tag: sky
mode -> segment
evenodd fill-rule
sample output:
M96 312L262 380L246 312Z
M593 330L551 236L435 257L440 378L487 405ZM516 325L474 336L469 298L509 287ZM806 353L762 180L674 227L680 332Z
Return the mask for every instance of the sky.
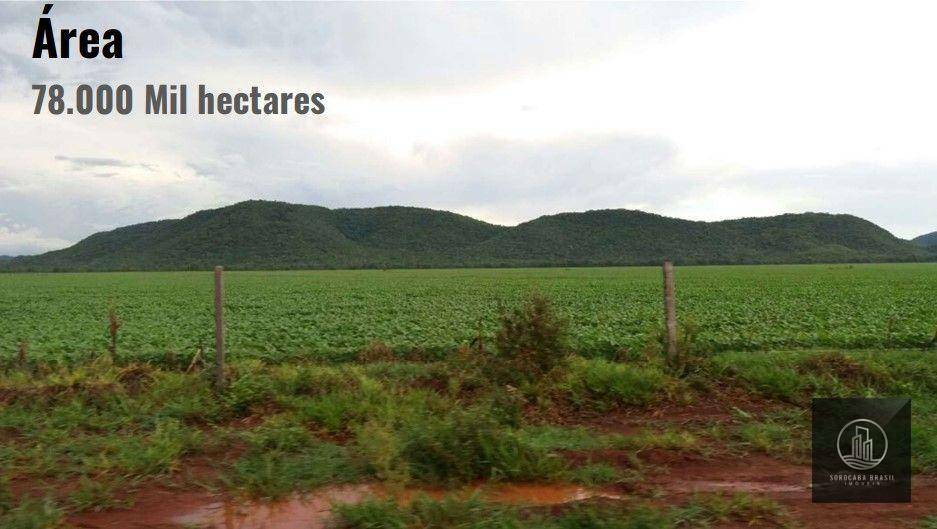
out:
M341 207L405 205L444 209L507 226L557 212L624 207L701 221L813 211L857 214L906 239L937 230L937 70L933 66L937 3L803 3L787 1L763 3L474 4L228 3L55 3L51 16L54 28L119 28L123 36L124 59L31 59L41 3L0 3L0 255L30 254L66 247L95 232L140 222L179 216L252 198ZM142 111L146 83L206 84L212 91L299 91L325 94L324 115L253 116L149 116ZM131 84L135 110L128 116L33 115L36 83L60 83L71 93L79 83Z

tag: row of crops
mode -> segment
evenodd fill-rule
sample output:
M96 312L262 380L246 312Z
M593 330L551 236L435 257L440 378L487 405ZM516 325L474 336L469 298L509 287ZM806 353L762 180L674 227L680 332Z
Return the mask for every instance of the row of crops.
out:
M566 269L240 272L226 273L228 342L231 354L273 358L301 355L342 355L378 340L399 349L446 351L494 329L498 313L536 292L550 297L570 322L575 345L583 354L603 354L623 349L641 350L656 334L661 318L661 276L658 268L576 268ZM937 265L931 264L677 267L678 317L697 327L696 347L706 350L830 347L847 348L923 347L932 342L937 331ZM108 307L113 306L123 323L119 337L120 353L142 359L169 354L189 356L200 346L210 349L213 342L212 273L181 272L175 273L33 274L0 274L0 355L15 356L19 342L27 341L31 358L78 359L106 351Z

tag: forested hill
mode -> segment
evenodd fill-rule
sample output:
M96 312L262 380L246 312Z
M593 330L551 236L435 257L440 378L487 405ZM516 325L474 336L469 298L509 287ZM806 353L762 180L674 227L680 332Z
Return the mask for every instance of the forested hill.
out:
M928 234L922 235L913 239L912 242L922 247L930 248L932 252L937 253L937 231Z
M854 216L811 213L711 222L689 221L630 210L602 210L546 216L512 227L494 225L449 212L409 207L338 209L264 201L247 201L223 208L201 211L180 219L144 223L95 234L68 248L34 256L22 256L0 263L0 269L16 271L155 270L207 269L219 264L234 269L466 267L471 266L551 266L656 264L666 258L681 264L756 263L867 262L932 260L936 256L925 248L897 238L875 224Z

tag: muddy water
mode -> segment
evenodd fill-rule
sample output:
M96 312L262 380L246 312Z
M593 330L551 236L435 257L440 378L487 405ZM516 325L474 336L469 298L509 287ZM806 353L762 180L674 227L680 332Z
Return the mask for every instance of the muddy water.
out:
M758 493L795 493L807 491L807 487L803 485L784 483L744 481L677 481L669 485L669 491L676 492L694 493L699 492L735 492Z
M387 499L392 498L401 503L409 503L419 496L424 495L438 499L448 495L467 498L475 494L486 501L515 505L555 505L594 498L622 499L618 495L597 490L568 485L520 484L492 485L480 487L469 487L454 492L429 489L410 489L394 492L377 485L365 484L327 487L305 495L296 495L284 500L273 502L222 501L205 504L173 518L172 522L180 527L196 527L216 529L322 529L327 528L332 517L331 508L334 503L357 503L369 498Z

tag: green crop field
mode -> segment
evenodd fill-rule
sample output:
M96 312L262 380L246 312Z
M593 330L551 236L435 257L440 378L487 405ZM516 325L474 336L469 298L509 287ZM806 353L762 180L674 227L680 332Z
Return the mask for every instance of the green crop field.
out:
M937 264L677 267L678 318L695 338L682 344L680 358L664 358L657 342L662 322L662 276L659 268L237 272L225 274L229 359L220 379L213 368L213 278L211 273L0 274L0 528L59 529L81 527L229 527L241 518L204 518L218 512L306 513L277 504L307 499L324 526L345 528L507 527L532 528L807 527L821 513L838 519L852 512L813 509L803 480L810 472L812 397L910 397L913 406L912 449L916 503L875 514L882 527L930 527L937 499L937 365L933 361L937 306ZM108 354L110 309L122 320L116 355ZM523 508L498 499L497 491L520 487ZM561 510L539 498L542 491L571 497ZM337 490L359 491L345 499L327 496ZM18 360L21 342L28 342L26 361ZM447 494L439 501L423 494L428 491ZM401 490L400 498L374 494ZM198 346L207 352L195 362Z
M241 272L226 273L228 345L233 356L271 359L323 355L342 357L378 340L400 350L446 351L470 340L480 330L490 335L503 308L513 306L534 291L548 296L568 319L575 347L585 355L608 354L623 348L639 351L656 335L661 319L661 276L658 268L556 268L552 269ZM682 322L692 322L699 332L694 345L701 350L749 350L822 347L855 348L920 347L933 341L937 327L937 264L896 264L892 265L837 265L682 267L677 268L678 314ZM213 343L211 273L0 274L0 354L11 359L22 340L28 342L30 358L79 360L106 350L108 306L112 304L123 323L119 336L120 353L132 358L155 359L168 354L187 359L201 345L210 350Z

